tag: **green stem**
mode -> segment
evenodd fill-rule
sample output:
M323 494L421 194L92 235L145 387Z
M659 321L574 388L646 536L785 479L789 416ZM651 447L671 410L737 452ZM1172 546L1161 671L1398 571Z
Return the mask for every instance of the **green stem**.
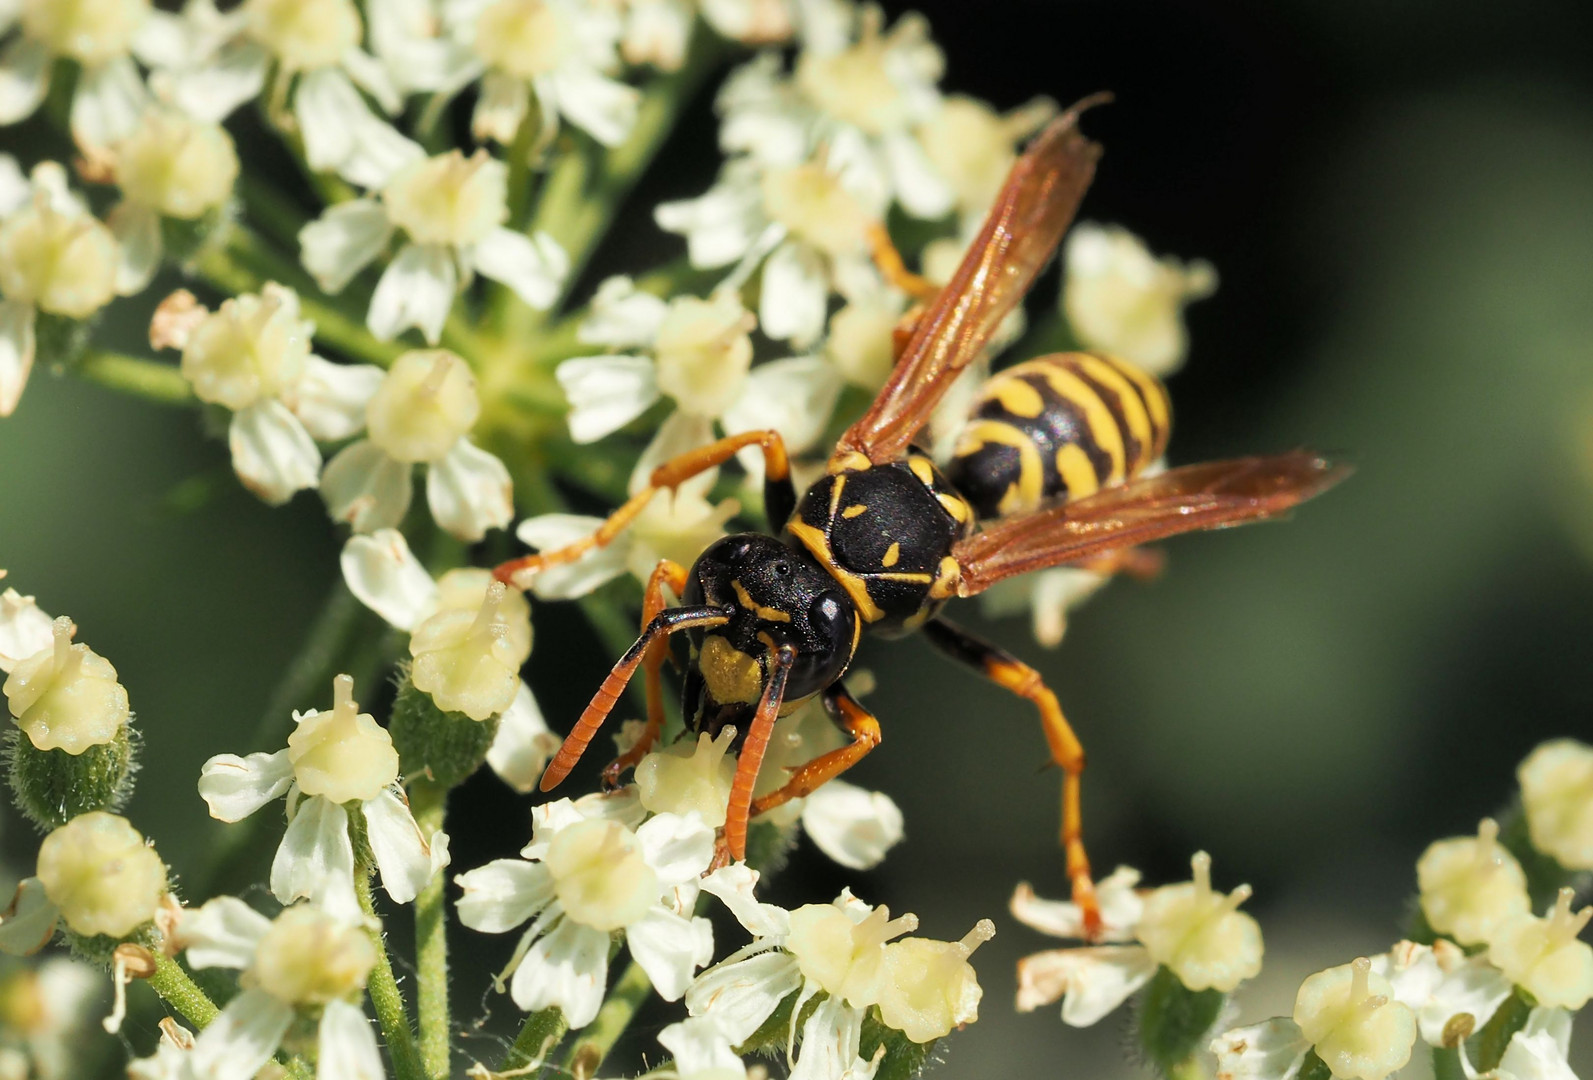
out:
M198 1029L206 1028L221 1011L196 984L175 958L167 956L162 950L151 950L155 958L156 971L146 982L169 1005L181 1013Z
M446 875L438 872L417 896L415 907L419 1032L419 1049L427 1071L433 1080L447 1080L450 1068L450 1034L446 905L445 901ZM417 780L409 786L410 805L422 834L429 837L443 828L447 795L446 787L424 780Z
M1492 1017L1476 1035L1476 1067L1479 1072L1490 1072L1497 1068L1514 1034L1523 1028L1534 1005L1524 997L1524 992L1518 987L1514 993L1501 1004Z
M529 1015L505 1058L500 1071L506 1073L527 1067L544 1060L548 1052L562 1039L568 1028L562 1012L558 1007L551 1007Z
M176 366L149 359L140 358L106 350L94 350L87 353L73 365L73 370L85 379L103 386L165 405L191 405L197 402L189 384Z
M633 960L623 973L591 1024L586 1027L565 1057L564 1069L574 1076L593 1076L616 1042L628 1027L641 1003L651 994L652 986L641 966Z
M369 977L367 989L391 1057L397 1080L428 1080L429 1075L418 1052L403 998L393 971L380 921L375 912L368 867L358 865L355 876L356 889L361 907L367 919L370 937L376 950L377 958Z

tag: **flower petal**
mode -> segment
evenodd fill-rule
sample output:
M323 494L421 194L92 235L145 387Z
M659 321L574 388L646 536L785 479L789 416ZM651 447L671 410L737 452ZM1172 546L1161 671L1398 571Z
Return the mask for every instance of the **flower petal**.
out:
M559 112L603 145L613 147L624 141L635 122L641 99L640 93L636 88L605 76L589 66L567 64L550 76L536 81L538 95L547 93L556 103Z
M345 543L340 559L344 579L351 592L365 605L397 629L411 630L437 609L439 592L436 583L411 551L401 533L393 529L382 529L368 536L354 535Z
M347 813L342 806L322 797L316 796L303 800L287 829L273 861L270 879L272 892L280 903L287 904L302 898L309 898L337 916L357 922L361 917L353 886L354 856L348 829Z
M373 532L379 529L397 527L407 512L413 494L412 465L391 459L370 440L359 440L344 448L326 466L321 478L320 490L332 519L350 524L356 532Z
M314 438L321 441L338 441L352 436L364 427L366 406L384 379L382 368L367 364L337 364L312 354L307 359L304 373L289 395L284 395L287 404Z
M464 891L456 905L458 916L465 926L486 933L504 933L533 919L552 903L555 895L553 876L543 865L518 859L500 859L455 877L455 883Z
M188 1074L208 1080L250 1080L273 1056L294 1019L294 1008L260 989L246 989L232 1000L215 1020L198 1035L186 1065Z
M0 596L0 672L9 673L18 662L53 645L53 619L38 607L34 597L20 595L15 589L7 588Z
M293 109L304 138L306 158L315 171L333 170L349 182L368 188L380 188L404 165L425 156L421 147L398 132L387 121L373 113L346 74L336 68L324 68L301 76L294 96Z
M252 814L274 799L282 797L293 784L293 769L287 749L271 754L257 753L244 757L228 754L214 756L205 762L198 785L201 797L207 805L213 818L229 823L236 822Z
M436 523L452 536L471 542L480 541L489 528L506 528L514 516L512 483L506 467L496 456L476 446L466 438L460 438L446 456L429 464L426 483L428 504Z
M803 977L796 959L781 950L770 950L743 959L721 964L702 973L687 991L685 1000L691 1016L708 1016L733 1044L743 1044L773 1013L783 1000L802 986Z
M1143 901L1135 890L1140 880L1140 872L1120 865L1112 874L1096 883L1097 899L1100 905L1103 925L1100 940L1110 942L1132 940L1143 909ZM1009 907L1015 918L1033 928L1054 936L1082 940L1085 936L1082 914L1078 906L1070 901L1051 901L1038 898L1029 883L1019 883Z
M697 969L713 959L713 938L711 922L704 918L683 916L658 905L650 910L640 921L626 927L626 940L632 956L647 974L658 994L666 1001L679 1000L686 992Z
M538 598L549 600L569 599L585 595L607 582L625 573L630 548L628 536L604 548L591 551L573 563L541 570L531 580L532 590ZM601 525L603 519L572 514L548 514L522 520L516 527L516 537L536 550L550 550L589 535Z
M472 134L479 139L490 139L507 146L513 143L530 105L530 89L525 80L492 69L483 77L479 94L472 117Z
M394 231L384 207L374 199L354 199L330 207L316 220L306 225L298 235L302 263L324 292L332 294L340 293L348 282L382 253Z
M209 901L199 908L185 912L178 928L178 941L187 954L189 964L197 968L220 967L246 969L253 963L257 947L271 925L271 921L237 897L221 896Z
M0 952L12 955L30 955L45 947L53 937L59 920L59 910L48 898L42 882L36 877L22 879L18 885L11 903L0 916Z
M385 66L375 57L358 48L351 48L346 50L341 58L341 66L355 84L375 99L384 111L390 115L398 112L402 105L402 99Z
M885 161L898 202L911 216L926 220L941 219L954 208L956 200L954 191L945 179L934 168L919 142L905 131L889 132L883 138Z
M123 56L100 65L83 68L73 95L70 116L70 128L77 144L86 149L109 147L133 133L150 98L137 67L130 57Z
M886 794L866 790L838 780L831 780L807 797L801 817L804 829L823 853L841 866L856 870L870 869L881 864L888 850L903 839L903 816L898 806Z
M608 967L609 935L564 917L551 931L536 942L514 973L510 988L512 998L523 1011L533 1012L554 1006L560 1007L571 1029L583 1027L594 1019L603 1000Z
M660 396L656 379L656 368L652 360L643 357L622 355L601 355L575 358L564 362L556 369L556 376L571 406L568 421L572 440L581 444L593 442L617 430L646 411Z
M1293 1020L1279 1017L1252 1026L1230 1030L1212 1040L1208 1048L1217 1057L1217 1080L1284 1080L1298 1072L1310 1044Z
M697 198L661 203L655 209L654 218L660 229L684 235L687 240L689 261L694 268L711 269L734 263L749 250L765 225L756 177L749 182L721 182Z
M333 1000L325 1006L318 1028L317 1080L385 1080L385 1073L375 1034L369 1021L360 1007L343 1000Z
M811 247L795 241L788 241L776 249L765 262L760 293L759 316L760 325L765 334L777 340L789 340L796 348L804 348L816 341L823 331L829 287L822 257Z
M52 58L47 47L25 35L13 39L0 54L0 124L11 124L20 121L33 113L43 100L48 89Z
M844 378L834 364L821 356L787 358L759 365L748 373L739 398L724 412L723 421L726 434L773 428L781 434L790 453L795 456L813 447L823 435L844 384ZM761 453L755 450L739 460L755 466L761 476Z
M429 344L436 344L458 288L457 268L449 249L440 245L410 243L405 246L381 276L367 312L367 326L378 340L389 341L411 327L420 329Z
M499 717L499 726L486 758L487 763L499 777L516 791L525 794L534 790L548 762L561 745L561 737L550 731L529 687L522 682L513 702Z
M477 271L488 278L505 284L526 304L536 310L546 310L555 302L570 270L569 258L559 243L543 231L530 236L504 228L497 228L490 233L473 248L473 262Z
M161 73L158 87L164 96L185 112L205 120L220 123L242 105L258 96L263 88L271 60L269 53L260 45L247 41L241 41L224 48L206 64Z
M694 881L707 869L713 858L714 831L693 814L683 816L662 812L644 823L635 832L644 858L657 875L661 886L666 890Z
M775 905L763 903L757 900L755 890L760 874L744 863L733 863L716 870L702 879L701 889L720 899L743 927L759 939L784 937L790 930L789 912Z
M639 348L651 345L667 313L668 305L664 299L636 288L633 279L624 275L614 275L601 283L589 305L589 313L578 329L578 340L583 343L599 344L614 348Z
M23 173L15 157L5 153L0 153L0 217L8 215L24 206L31 198L32 188L27 178Z
M270 506L286 504L297 490L314 488L318 485L321 467L321 453L298 418L278 399L264 399L234 414L229 429L229 442L235 470L243 484Z
M144 290L159 269L163 252L160 216L152 207L124 201L111 210L106 221L118 241L119 259L116 274L116 290L120 295L129 296Z
M1095 1023L1120 1005L1155 974L1157 964L1142 946L1103 946L1088 948L1054 950L1032 955L1019 960L1017 1007L1019 1011L1029 1011L1063 997L1062 1019L1071 1026L1084 1027Z
M672 1053L677 1068L683 1076L692 1077L704 1071L716 1076L727 1074L732 1077L745 1075L745 1066L729 1041L712 1021L706 1018L691 1018L666 1026L657 1036L659 1043Z
M884 1053L884 1046L880 1047L873 1063L860 1060L859 1051L863 1013L835 997L828 997L817 1006L802 1025L801 1043L797 1058L788 1080L871 1080Z
M36 353L35 321L37 312L31 304L12 301L0 301L0 418L13 413L26 386Z
M390 791L385 791L362 805L369 842L381 876L382 886L395 903L410 903L436 874L447 866L447 837L439 831L428 837L423 835L407 803Z

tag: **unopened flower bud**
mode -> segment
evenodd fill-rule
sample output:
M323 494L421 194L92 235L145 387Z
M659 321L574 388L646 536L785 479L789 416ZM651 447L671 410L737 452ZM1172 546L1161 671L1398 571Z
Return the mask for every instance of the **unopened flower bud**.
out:
M903 1032L910 1040L921 1044L943 1037L958 1026L976 1021L982 992L968 957L983 943L995 935L992 921L982 919L959 943L911 937L885 945L880 966L878 1002L884 1024Z
M614 931L638 921L658 901L661 890L656 872L648 865L635 834L618 821L589 818L557 831L542 861L554 879L555 892L567 915L579 923L602 931Z
M791 930L786 944L797 960L802 973L833 996L841 997L855 1007L866 1008L880 1000L880 971L886 942L917 929L918 919L911 913L891 921L888 908L882 905L873 909L860 921L855 921L848 912L834 905L806 905L791 912Z
M402 462L426 462L442 458L473 426L481 410L475 377L462 359L445 349L408 351L397 359L366 408L370 440L392 459Z
M726 819L730 792L737 762L727 754L736 735L734 726L725 726L716 737L701 732L695 740L682 740L664 749L646 755L635 767L635 780L642 805L654 813L668 812L681 815L697 812L704 824L714 828L722 826Z
M361 713L352 695L353 681L349 675L339 675L334 681L334 705L330 711L313 712L299 718L297 728L288 738L288 753L299 788L305 795L322 796L336 803L372 800L398 778L399 758L388 733L368 713Z
M749 334L757 322L732 292L719 292L705 300L685 296L672 301L656 335L654 345L659 390L678 401L685 411L703 416L718 416L736 400L751 364L753 349Z
M181 370L200 399L237 412L265 398L275 397L301 380L308 361L314 324L300 317L298 297L291 289L268 283L260 294L245 294L229 299L190 330L183 348Z
M230 197L240 168L233 141L222 125L197 119L175 110L147 109L136 131L117 147L116 180L128 200L152 208L169 217L192 220L221 205Z
M287 70L310 70L337 65L349 49L358 47L362 34L361 20L353 0L247 0L243 7L247 16L250 35L274 52Z
M1351 964L1328 969L1308 977L1299 989L1292 1017L1325 1064L1339 1080L1381 1080L1408 1063L1417 1033L1416 1017L1410 1008L1394 998L1394 990L1385 978L1371 972L1370 960L1361 957Z
M1531 912L1525 875L1516 859L1498 842L1498 824L1492 819L1483 819L1475 837L1459 837L1433 842L1418 860L1417 871L1421 908L1430 926L1439 933L1451 935L1462 946L1489 942L1503 921Z
M84 936L104 935L121 938L155 917L166 889L166 868L161 859L124 817L102 812L93 812L77 817L45 838L38 853L37 874L48 896L72 931Z
M411 633L410 650L414 660L410 676L415 686L431 695L440 710L463 713L475 720L484 720L507 709L519 687L519 670L529 653L519 643L529 639L510 625L518 621L519 613L508 607L506 586L496 581L487 590L480 607L474 610L442 610L426 619Z
M348 924L314 906L300 905L281 912L260 939L250 971L260 989L289 1004L322 1005L362 989L376 960L375 948L364 929Z
M413 163L402 170L386 185L382 197L392 221L418 243L465 247L478 243L507 219L507 167L481 149L467 159L458 149Z
M816 161L789 168L771 168L764 173L761 189L765 211L793 234L829 256L840 256L861 253L872 219L855 195L843 186L839 178Z
M53 622L51 646L17 663L2 688L14 719L36 749L43 750L60 749L77 756L92 747L114 742L129 717L128 696L111 664L85 645L70 642L76 628L64 615Z
M1556 905L1545 919L1523 914L1509 919L1496 929L1489 948L1489 960L1515 984L1533 995L1541 1006L1579 1010L1593 997L1593 948L1577 938L1593 917L1593 905L1573 913L1574 889L1562 888L1558 895Z
M1539 851L1553 857L1568 870L1593 870L1593 747L1571 739L1561 739L1545 743L1535 749L1517 769L1522 801L1533 846Z
M42 43L53 53L68 56L84 65L99 65L125 54L152 9L149 0L78 0L68 3L61 0L23 0L20 14L24 35Z
M0 295L11 301L34 304L45 312L83 320L113 299L120 248L109 228L84 211L56 209L44 196L36 199L0 224Z
M1203 851L1192 858L1193 881L1161 888L1148 895L1135 934L1157 962L1171 970L1189 990L1215 989L1225 993L1234 990L1239 983L1260 973L1263 951L1260 928L1252 917L1235 909L1252 894L1248 885L1241 885L1227 895L1213 891L1210 882L1211 858Z

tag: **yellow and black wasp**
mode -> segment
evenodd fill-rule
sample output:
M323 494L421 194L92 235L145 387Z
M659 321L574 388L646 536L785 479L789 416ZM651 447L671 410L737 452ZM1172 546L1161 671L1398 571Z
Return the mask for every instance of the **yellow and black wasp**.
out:
M687 728L712 733L734 724L740 747L722 844L730 857L744 857L749 818L804 795L852 766L881 742L880 724L847 691L843 678L865 631L896 637L919 629L941 650L1037 706L1052 757L1063 771L1062 840L1075 896L1092 928L1099 916L1082 838L1079 787L1085 755L1055 696L1032 667L939 616L949 599L976 595L1004 578L1065 563L1134 571L1148 562L1138 545L1171 535L1270 518L1327 489L1347 471L1304 451L1194 465L1145 476L1168 442L1171 407L1159 381L1120 359L1082 352L1045 356L1010 368L984 385L945 474L914 443L950 382L980 353L1053 255L1093 177L1100 149L1078 131L1083 102L1052 122L1016 162L993 208L952 279L917 315L889 378L866 413L843 434L822 475L798 500L781 436L771 429L732 436L667 462L592 535L572 545L506 562L495 573L522 588L535 572L611 542L655 495L756 445L764 456L766 513L780 534L736 533L709 546L690 569L665 560L656 568L644 593L642 635L606 678L541 779L543 791L558 785L579 759L639 666L647 674L648 732L604 774L611 783L653 745L663 724L661 677L670 635L684 631L690 645L683 692ZM776 719L818 694L851 743L792 770L785 785L754 800L754 785ZM665 587L681 601L665 609Z

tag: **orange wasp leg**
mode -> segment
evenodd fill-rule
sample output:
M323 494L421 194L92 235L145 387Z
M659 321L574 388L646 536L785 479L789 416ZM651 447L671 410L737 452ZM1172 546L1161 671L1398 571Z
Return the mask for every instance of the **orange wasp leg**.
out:
M839 681L823 692L823 701L832 718L853 739L850 744L825 753L802 765L789 770L789 780L783 786L756 799L751 808L752 817L756 817L793 799L807 796L831 779L848 770L882 742L882 734L878 720L857 701Z
M893 361L901 357L928 310L928 303L939 293L939 288L926 278L907 269L903 257L895 246L883 224L875 223L868 227L867 239L874 263L888 283L906 293L914 302L902 315L892 330L892 353Z
M722 864L726 858L736 861L745 860L747 836L756 781L784 696L790 670L796 659L796 649L788 643L771 652L768 677L737 759L737 766L729 797L722 844L716 854L715 862Z
M634 745L605 767L601 778L606 788L618 787L621 775L633 767L650 751L660 735L665 721L662 680L662 668L669 655L667 637L660 636L647 647L641 665L645 680L647 707L647 720L644 732ZM685 591L689 570L678 563L665 559L659 562L650 575L644 594L641 624L644 631L665 608L665 587L677 598Z
M765 498L771 520L783 525L795 506L795 494L790 477L789 459L781 435L772 430L746 432L724 438L666 461L653 471L646 486L621 505L595 532L563 547L514 559L501 564L493 571L496 579L522 588L527 586L531 576L547 567L571 563L593 550L602 548L613 542L642 512L655 494L663 490L673 490L686 481L726 462L742 449L755 445L762 449L765 469Z
M730 620L732 612L712 607L680 607L661 612L652 619L637 641L615 665L544 772L540 784L541 791L549 791L563 780L578 761L615 705L650 647L673 633L688 629L723 625Z
M1082 836L1080 782L1085 763L1084 748L1064 716L1055 694L1046 686L1037 671L1006 652L971 635L947 621L936 618L926 623L923 629L930 643L947 655L981 672L985 677L1037 706L1053 761L1064 771L1061 838L1066 857L1073 899L1080 908L1087 936L1092 938L1101 930L1101 916Z

